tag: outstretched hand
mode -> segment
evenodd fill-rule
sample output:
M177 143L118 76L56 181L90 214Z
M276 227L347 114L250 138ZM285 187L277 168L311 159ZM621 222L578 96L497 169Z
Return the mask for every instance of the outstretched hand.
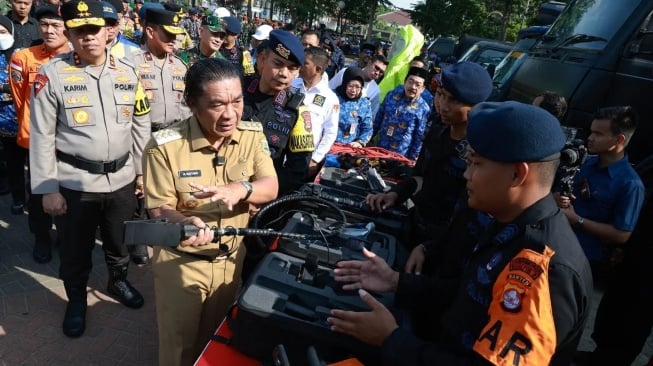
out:
M393 270L384 260L365 248L363 248L363 253L367 259L366 261L343 261L337 263L337 267L334 271L334 277L337 282L346 282L343 286L343 290L363 289L382 292L395 291L399 280L399 273Z
M327 322L331 325L331 330L337 332L348 334L366 343L377 346L381 346L385 340L398 326L391 312L382 304L366 291L361 289L359 293L361 300L370 307L371 311L367 312L357 312L334 309L331 311L332 317L327 318Z

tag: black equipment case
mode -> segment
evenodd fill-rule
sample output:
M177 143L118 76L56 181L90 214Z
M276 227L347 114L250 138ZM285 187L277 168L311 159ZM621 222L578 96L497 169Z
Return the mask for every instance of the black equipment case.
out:
M230 322L234 333L230 343L246 355L261 360L270 360L275 346L283 343L293 366L305 364L308 346L315 346L320 357L328 362L339 361L353 356L359 358L364 364L379 364L379 351L377 347L367 345L349 336L331 331L326 320L330 315L330 310L335 308L356 311L365 311L370 309L361 301L357 291L344 291L333 279L331 269L318 265L316 257L310 254L305 261L279 252L271 252L264 257L237 299L238 312ZM391 306L395 296L390 293L373 293L374 297L387 306Z

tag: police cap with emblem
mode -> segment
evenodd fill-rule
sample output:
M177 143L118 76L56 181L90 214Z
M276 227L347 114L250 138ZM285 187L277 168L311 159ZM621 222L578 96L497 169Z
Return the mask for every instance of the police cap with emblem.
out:
M467 105L474 105L478 103L483 102L489 97L493 89L492 79L486 69L480 65L474 62L462 61L443 68L439 78L442 86L447 91L452 94L455 99Z
M270 32L268 48L279 56L287 60L292 61L300 65L304 66L304 49L298 37L289 32L277 29Z
M491 160L501 162L533 162L553 160L559 157L559 153L565 144L566 138L558 119L540 107L512 101L506 102L490 102L480 103L471 109L468 116L467 139L476 154Z
M148 24L155 24L159 25L167 32L174 35L184 34L184 29L179 26L179 17L177 13L168 10L162 9L151 8L147 9L145 19Z
M90 0L86 1L82 0L75 0L64 3L61 7L60 13L66 27L70 29L72 28L76 28L88 25L103 27L105 26L105 22L102 3L95 0Z
M222 19L212 15L208 15L202 18L202 25L206 25L207 26L209 31L214 32L221 32L226 33Z
M59 11L59 6L52 4L45 4L40 6L36 9L34 17L38 20L45 18L50 19L60 20L62 19L61 15Z

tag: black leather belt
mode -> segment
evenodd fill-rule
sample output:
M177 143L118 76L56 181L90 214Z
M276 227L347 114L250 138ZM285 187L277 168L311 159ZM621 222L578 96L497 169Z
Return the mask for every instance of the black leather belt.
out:
M88 171L89 173L98 174L104 174L117 172L125 165L129 157L129 153L127 153L123 156L113 161L100 161L102 162L88 160L62 152L63 151L56 150L56 155L57 159L80 169Z
M234 252L235 254L235 250L230 252L222 252L218 255L214 256L205 255L196 253L192 253L178 250L177 248L172 249L177 253L180 254L189 256L198 259L205 261L212 262L210 263L220 260L225 260L230 257Z

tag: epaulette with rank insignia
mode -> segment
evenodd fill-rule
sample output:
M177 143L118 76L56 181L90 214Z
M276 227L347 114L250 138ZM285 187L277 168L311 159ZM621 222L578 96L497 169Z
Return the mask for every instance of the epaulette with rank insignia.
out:
M240 130L247 130L251 131L262 132L263 128L262 123L253 121L240 121L236 127Z
M175 123L169 127L152 133L155 140L159 146L169 142L181 139L183 136L181 132L181 129L183 125L179 123Z

